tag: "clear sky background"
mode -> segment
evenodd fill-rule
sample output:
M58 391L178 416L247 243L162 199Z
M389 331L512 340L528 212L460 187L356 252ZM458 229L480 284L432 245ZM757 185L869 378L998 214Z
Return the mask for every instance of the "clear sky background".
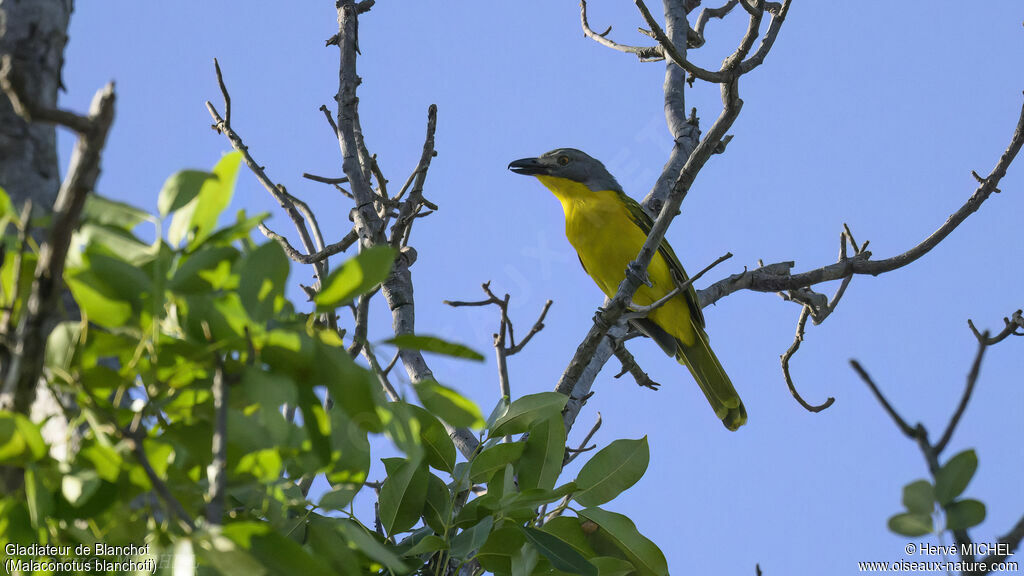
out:
M821 326L812 326L791 368L797 385L810 403L836 396L835 406L817 415L803 411L786 390L778 359L792 341L799 308L773 294L737 292L705 311L713 346L746 403L750 423L734 434L721 427L687 372L650 342L632 341L629 347L662 390L640 389L610 361L570 438L578 443L600 411L605 421L596 442L649 436L652 460L645 478L608 507L627 514L664 550L674 573L752 574L757 562L767 574L853 573L859 560L941 560L903 554L907 538L889 533L885 520L900 509L901 486L928 473L917 447L901 435L847 364L859 358L908 421L923 421L936 439L956 406L977 345L965 322L998 330L1003 316L1024 305L1021 224L1024 207L1024 160L1018 160L991 199L939 247L911 266L876 278L856 277L837 311ZM420 156L428 104L438 104L437 156L426 181L426 194L441 210L414 226L417 329L464 342L488 354L498 316L492 309L449 309L441 300L481 298L480 283L512 294L512 314L523 335L548 298L555 300L543 332L510 363L513 396L551 389L583 337L603 296L581 268L563 233L561 207L537 181L506 172L508 161L563 146L579 147L605 162L629 194L641 199L654 183L671 146L662 113L663 63L643 64L582 37L576 2L381 1L360 22L360 113L368 145L394 186L402 184ZM927 236L969 197L976 185L969 171L987 174L1008 143L1019 113L1024 85L1024 6L1013 0L987 1L983 9L964 9L963 3L861 3L796 0L770 57L739 86L745 103L726 153L710 159L666 237L692 273L729 250L736 256L698 282L699 287L758 263L795 259L798 271L834 262L843 221L880 259L906 250ZM117 118L107 148L98 192L154 211L160 185L174 170L211 167L229 144L209 128L208 98L223 111L211 60L218 56L233 99L232 124L270 175L315 208L329 243L347 233L350 202L328 187L301 179L302 172L341 175L339 146L317 107L331 105L338 86L338 51L323 44L337 30L333 0L157 3L112 0L78 3L71 28L61 105L84 111L93 92L111 78L117 81ZM971 533L976 541L993 541L1024 514L1022 341L1013 338L988 351L976 393L945 456L975 446L981 466L966 494L988 504L988 519ZM431 360L436 376L491 409L499 394L493 365ZM591 25L622 42L646 43L635 28L643 23L631 2L591 1ZM690 58L712 69L732 50L747 22L740 11L707 27L708 44ZM232 210L272 211L271 227L289 233L291 224L250 174L240 177ZM721 108L717 87L699 84L686 95L707 129ZM382 303L371 312L372 337L385 338L391 319ZM309 268L293 267L292 283L309 283ZM71 138L62 137L62 163L69 157Z

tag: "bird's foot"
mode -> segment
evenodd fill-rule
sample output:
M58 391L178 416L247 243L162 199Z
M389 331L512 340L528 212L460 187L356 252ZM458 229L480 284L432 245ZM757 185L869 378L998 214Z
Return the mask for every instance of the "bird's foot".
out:
M639 284L643 284L649 287L653 287L653 285L649 278L646 270L640 267L640 265L635 261L631 261L627 267L625 272L627 277L634 279Z

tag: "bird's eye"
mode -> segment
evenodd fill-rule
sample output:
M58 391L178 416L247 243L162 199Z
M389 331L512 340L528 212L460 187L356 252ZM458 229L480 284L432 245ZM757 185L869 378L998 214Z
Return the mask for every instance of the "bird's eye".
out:
M563 155L558 158L557 161L559 165L564 166L568 164L570 160L568 157Z

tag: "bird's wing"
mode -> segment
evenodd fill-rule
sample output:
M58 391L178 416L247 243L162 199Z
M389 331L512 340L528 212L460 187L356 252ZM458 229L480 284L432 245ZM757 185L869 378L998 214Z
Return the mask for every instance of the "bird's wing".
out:
M627 209L634 223L642 230L645 235L649 234L653 226L653 222L651 218L635 200L623 193L619 192L620 197ZM677 283L682 284L689 279L682 265L667 241L663 240L659 248L659 252L665 260ZM691 312L691 316L699 327L704 328L705 322L695 289L691 284L683 293Z

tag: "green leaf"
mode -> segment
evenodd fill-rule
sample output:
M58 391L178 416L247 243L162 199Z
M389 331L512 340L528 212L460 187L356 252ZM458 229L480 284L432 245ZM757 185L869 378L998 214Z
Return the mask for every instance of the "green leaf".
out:
M276 448L267 448L248 452L241 456L234 470L234 474L250 474L259 481L269 483L280 477L283 461L280 451Z
M436 469L448 472L453 472L456 461L456 448L447 431L437 418L419 406L408 404L408 408L420 424L420 441L425 450L425 456L428 464Z
M363 485L369 473L371 454L367 431L353 422L343 410L330 410L333 457L331 466L326 475L329 482L340 490L347 488L353 496Z
M123 459L120 453L112 447L97 443L92 443L81 450L78 457L87 461L92 464L93 468L102 479L112 483L117 481L120 474Z
M44 529L46 520L52 515L54 501L53 494L44 482L40 470L34 464L30 464L24 471L24 488L30 518L33 526L38 529Z
M532 576L537 568L540 558L537 548L533 546L524 545L519 550L511 559L511 571L510 576Z
M922 479L913 482L904 486L902 502L908 511L921 514L926 514L930 515L935 509L935 501L934 488L930 482Z
M47 447L40 432L39 427L21 414L0 411L0 464L9 464L20 465L45 458L47 452Z
M319 400L310 387L303 387L298 389L298 406L301 411L303 427L306 431L313 453L318 459L320 465L328 464L331 458L330 424L326 413Z
M472 552L480 548L488 538L494 523L494 518L491 516L486 516L480 522L456 535L451 541L451 555L456 558L463 559L468 559Z
M95 194L91 194L87 196L82 216L82 221L97 224L103 226L114 226L126 231L132 231L139 223L156 220L146 212L140 209L123 202L117 201Z
M243 239L248 241L251 231L261 223L270 217L270 212L263 212L248 218L244 209L238 211L236 215L236 222L216 231L208 237L204 244L209 245L225 246L230 244L237 240Z
M393 551L378 540L362 525L354 521L343 521L337 525L354 548L379 563L392 572L398 574L408 573L409 569Z
M591 546L586 537L581 526L581 521L579 518L563 515L552 519L546 522L540 529L554 535L574 548L587 558L592 557L596 555L594 550ZM629 570L633 570L632 564Z
M177 269L168 284L168 289L179 294L188 294L206 292L223 288L232 273L231 268L233 263L239 256L238 250L229 246L204 246L186 257Z
M130 303L113 299L99 291L90 280L90 273L84 273L79 275L65 276L65 280L76 302L88 320L102 326L110 328L117 328L123 326L132 316L132 307Z
M424 407L434 415L443 419L453 426L462 427L480 428L485 424L482 415L477 406L454 390L444 386L432 380L426 380L413 384L418 396Z
M495 574L510 574L512 559L520 550L526 541L524 534L515 526L506 524L501 527L492 531L485 542L481 545L475 557L484 569Z
M489 436L495 437L516 434L526 432L534 422L557 416L561 413L568 401L568 396L555 392L543 392L520 397L511 403L506 413L495 421Z
M484 450L475 456L472 462L470 476L471 480L476 481L488 477L497 470L502 469L508 464L517 461L524 451L524 442L500 443Z
M0 186L0 225L0 232L2 232L8 221L18 216L17 212L14 208L9 196L5 190Z
M218 178L215 174L209 172L197 170L183 170L171 175L165 182L158 196L158 212L162 218L186 205L198 195L201 188L207 180Z
M49 368L58 368L67 371L75 351L78 347L82 330L82 323L66 321L57 325L50 334L48 338L45 353L45 366Z
M175 211L168 233L168 240L175 246L179 246L183 240L194 233L190 244L195 248L212 233L215 227L220 214L229 204L234 191L241 159L241 153L231 152L222 157L212 171L216 177L207 179L202 182L199 192L190 200ZM172 206L176 201L167 205Z
M888 526L891 531L901 535L913 537L922 536L933 532L932 516L926 514L912 513L908 512L895 515L888 520Z
M330 273L321 291L314 299L318 311L329 311L370 290L388 278L397 252L389 246L375 246L366 249L347 261L339 268Z
M416 524L424 507L430 473L421 461L398 458L389 458L383 460L388 468L388 476L381 487L379 501L379 513L382 525L389 536L406 531Z
M502 396L498 401L486 420L486 426L488 429L492 428L495 422L500 418L506 414L509 408L510 404L509 398L506 396Z
M434 336L410 334L402 334L385 341L386 344L391 344L404 349L417 350L479 361L484 361L484 356L468 347L461 344L449 342Z
M541 554L549 560L554 568L567 572L584 576L598 576L598 569L574 548L553 534L528 527L520 527L526 537L538 550Z
M595 506L608 502L640 480L647 468L649 461L649 448L646 436L638 440L621 439L613 442L594 455L583 467L577 476L576 483L580 491L573 496L575 500L585 506Z
M451 493L444 481L431 473L428 480L427 494L423 512L424 523L437 533L444 534L448 525L450 516L450 509L452 502Z
M73 240L72 252L68 255L68 267L80 266L81 254L77 247L88 247L91 252L101 247L111 254L115 254L122 259L136 265L152 260L157 250L164 246L163 241L152 245L143 242L132 233L117 225L83 222L74 235Z
M308 542L316 554L330 562L335 574L357 574L361 573L359 562L359 558L354 550L345 545L339 545L339 541L342 537L336 527L333 519L314 516L310 517L307 529Z
M527 509L534 509L542 505L554 502L561 499L568 494L576 490L576 484L572 481L555 489L549 489L533 488L525 489L520 492L514 492L502 498L500 504L501 509L509 511L526 508Z
M580 516L594 522L622 551L634 565L641 576L667 576L668 572L667 563L663 554L654 543L639 533L634 523L626 516L594 507L585 509L579 512Z
M239 281L238 292L243 306L254 321L258 323L264 323L283 308L285 291L289 270L289 262L281 247L276 242L268 241L245 256L239 265Z
M379 382L372 373L356 364L344 349L326 344L315 338L312 342L312 366L302 366L302 370L311 370L313 374L305 376L306 383L312 386L325 385L338 405L344 410L356 425L371 432L381 432L384 427L377 407L384 404Z
M407 556L417 556L427 554L446 549L447 545L444 539L432 534L424 537L411 548L402 555Z
M118 258L96 253L88 255L88 270L92 277L102 282L101 291L109 297L122 301L131 303L138 309L141 305L143 294L148 294L152 292L152 279L148 276L138 267Z
M944 506L951 502L964 491L972 478L977 468L978 462L974 449L968 449L955 455L942 467L936 475L935 488L935 499Z
M234 542L242 549L247 551L272 573L277 574L329 574L330 570L321 559L312 555L296 542L273 529L269 524L261 522L236 522L225 525L222 530L222 534Z
M352 500L355 495L354 491L347 487L343 487L334 489L324 494L320 499L317 505L320 509L335 510L344 510Z
M953 502L945 507L946 529L951 530L967 529L977 525L984 521L986 514L986 506L981 502L974 499L965 499Z
M599 576L628 576L635 573L635 568L632 563L620 558L604 556L590 558L591 563L595 565L598 569Z
M406 458L420 461L424 456L424 450L420 442L421 428L420 422L414 416L409 404L402 401L387 403L387 410L382 412L386 426L385 433L400 451L405 453Z
M560 415L536 422L530 427L524 450L518 466L518 475L519 485L522 490L537 488L549 489L554 487L561 472L563 458L565 454L566 433L564 422Z

